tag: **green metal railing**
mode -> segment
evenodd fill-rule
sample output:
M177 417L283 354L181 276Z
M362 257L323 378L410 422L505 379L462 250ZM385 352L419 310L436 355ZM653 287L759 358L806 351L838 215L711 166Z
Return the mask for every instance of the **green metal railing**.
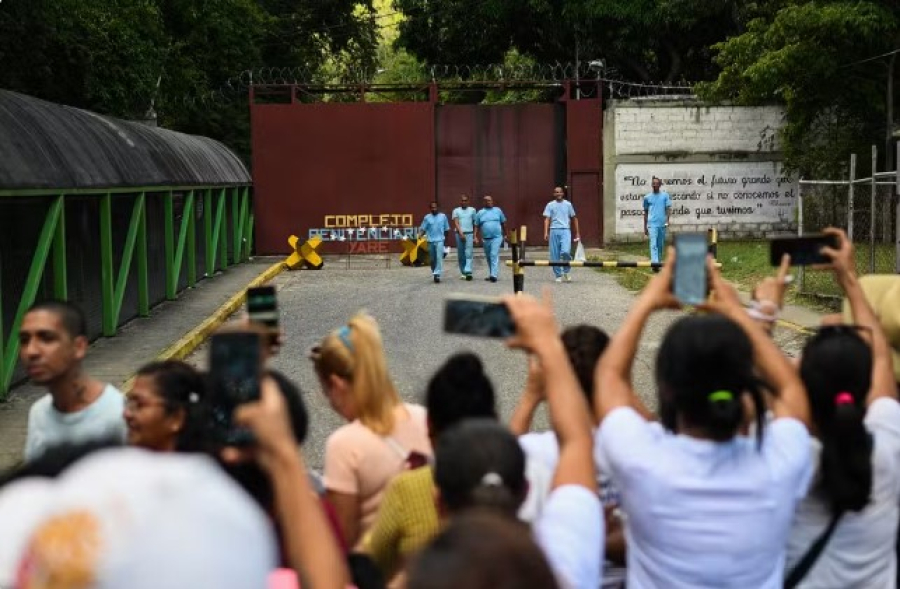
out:
M0 189L0 197L52 197L34 252L27 276L5 344L3 318L0 312L0 402L5 398L14 373L19 352L19 331L25 312L35 301L43 280L48 258L52 257L53 297L68 299L65 220L65 197L90 195L100 197L100 257L102 305L102 335L108 337L116 334L132 263L136 265L139 316L148 316L150 309L147 236L147 201L153 198L162 198L164 219L165 295L168 300L176 299L185 255L187 259L187 287L193 287L197 281L197 222L196 207L199 199L203 198L204 241L207 276L212 276L216 271L247 260L251 252L253 232L253 216L250 205L250 185L205 186L139 187L118 187L106 189ZM123 195L136 195L132 209L119 267L114 264L112 201ZM228 260L226 204L231 199L234 234L232 257ZM175 230L174 197L175 192L185 193L183 212L176 240ZM0 289L0 304L4 294Z

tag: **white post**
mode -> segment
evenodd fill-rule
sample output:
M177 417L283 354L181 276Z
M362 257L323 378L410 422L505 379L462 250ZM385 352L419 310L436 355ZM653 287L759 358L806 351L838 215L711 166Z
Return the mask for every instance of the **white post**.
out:
M850 169L848 203L848 216L847 231L848 237L851 243L853 242L854 232L854 199L856 172L857 154L853 153L850 160Z
M876 217L877 169L877 160L878 150L876 145L872 145L872 152L871 183L870 212L870 235L869 239L870 245L869 249L870 253L869 268L869 273L872 274L875 272L875 245Z

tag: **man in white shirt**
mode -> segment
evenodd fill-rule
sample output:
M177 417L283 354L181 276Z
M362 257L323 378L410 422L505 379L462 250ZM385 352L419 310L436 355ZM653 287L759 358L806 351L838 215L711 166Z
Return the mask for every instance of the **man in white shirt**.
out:
M51 300L33 305L25 315L19 331L20 359L31 381L47 388L49 393L34 403L29 412L25 457L26 461L34 459L52 446L65 443L79 442L102 437L115 437L124 441L126 429L123 417L124 396L113 386L92 378L83 371L82 363L88 348L86 320L79 309L67 302Z

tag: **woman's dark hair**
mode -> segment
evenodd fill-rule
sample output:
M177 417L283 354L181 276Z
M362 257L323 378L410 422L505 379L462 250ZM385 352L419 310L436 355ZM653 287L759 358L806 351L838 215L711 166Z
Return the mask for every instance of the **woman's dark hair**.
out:
M463 420L470 418L482 418L497 419L494 388L484 371L482 363L478 357L471 353L460 353L451 357L434 374L430 380L427 389L425 403L432 436L436 438L442 433Z
M77 462L93 453L112 448L123 447L123 441L118 434L112 435L109 434L84 441L74 442L70 441L52 445L38 456L28 462L20 463L0 474L0 488L19 480L27 478L56 478Z
M807 390L814 424L822 445L819 492L830 502L832 510L859 511L867 505L870 499L872 484L872 440L864 424L865 401L871 386L872 356L871 349L857 333L849 330L838 332L826 330L812 337L803 350L799 373Z
M507 429L493 419L473 419L464 421L442 434L438 441L435 453L434 481L441 494L441 501L450 513L456 513L469 508L480 507L489 508L514 517L526 496L528 488L525 476L525 457L516 437Z
M408 589L455 589L464 587L468 589L558 589L558 584L544 554L534 541L530 532L524 523L483 510L475 510L451 520L448 526L427 545L409 565L407 583Z
M184 424L177 437L175 450L179 452L198 452L203 450L206 439L205 430L207 426L206 384L203 375L190 365L179 360L168 360L149 363L138 370L135 376L145 376L153 379L157 393L163 401L165 412L170 415L179 411L184 411Z
M594 378L597 363L609 343L609 336L600 329L594 326L581 324L569 327L562 332L561 337L568 357L587 400L589 408L593 409Z
M744 420L743 394L750 395L755 408L758 441L761 445L764 426L765 406L762 394L763 385L754 373L752 343L739 326L723 316L712 314L685 317L677 321L667 332L659 349L656 364L656 378L659 394L661 422L672 432L678 432L679 417L687 426L702 429L712 440L721 442L730 440L736 435Z

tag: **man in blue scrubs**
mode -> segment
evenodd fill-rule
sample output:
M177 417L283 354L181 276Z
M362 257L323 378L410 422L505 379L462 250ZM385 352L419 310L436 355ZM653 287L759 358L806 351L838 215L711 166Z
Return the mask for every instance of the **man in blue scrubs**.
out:
M544 240L549 243L550 261L571 261L572 232L569 226L574 225L575 235L575 241L580 241L580 231L575 211L570 201L565 199L565 193L563 187L557 186L553 192L554 200L548 203L544 210ZM557 267L552 267L556 282L571 281L569 267Z
M469 196L462 193L460 206L454 209L451 216L456 234L456 240L458 252L458 263L462 279L472 281L473 240L475 223L476 209L469 205Z
M429 254L434 283L440 283L443 267L444 248L445 232L450 229L448 220L445 214L438 211L438 206L435 201L430 204L430 213L425 216L419 229L420 235L424 234L427 238L429 246Z
M658 177L652 177L652 192L646 194L643 200L644 235L649 237L651 263L664 261L666 230L669 225L670 216L672 205L670 195L666 192L660 190L662 183ZM653 268L653 272L659 272L659 268Z
M479 242L479 232L484 245L484 250L489 270L489 276L484 280L496 283L498 279L499 267L499 252L504 239L506 218L501 209L494 206L492 197L488 195L483 198L484 206L476 215L475 222L475 242Z

